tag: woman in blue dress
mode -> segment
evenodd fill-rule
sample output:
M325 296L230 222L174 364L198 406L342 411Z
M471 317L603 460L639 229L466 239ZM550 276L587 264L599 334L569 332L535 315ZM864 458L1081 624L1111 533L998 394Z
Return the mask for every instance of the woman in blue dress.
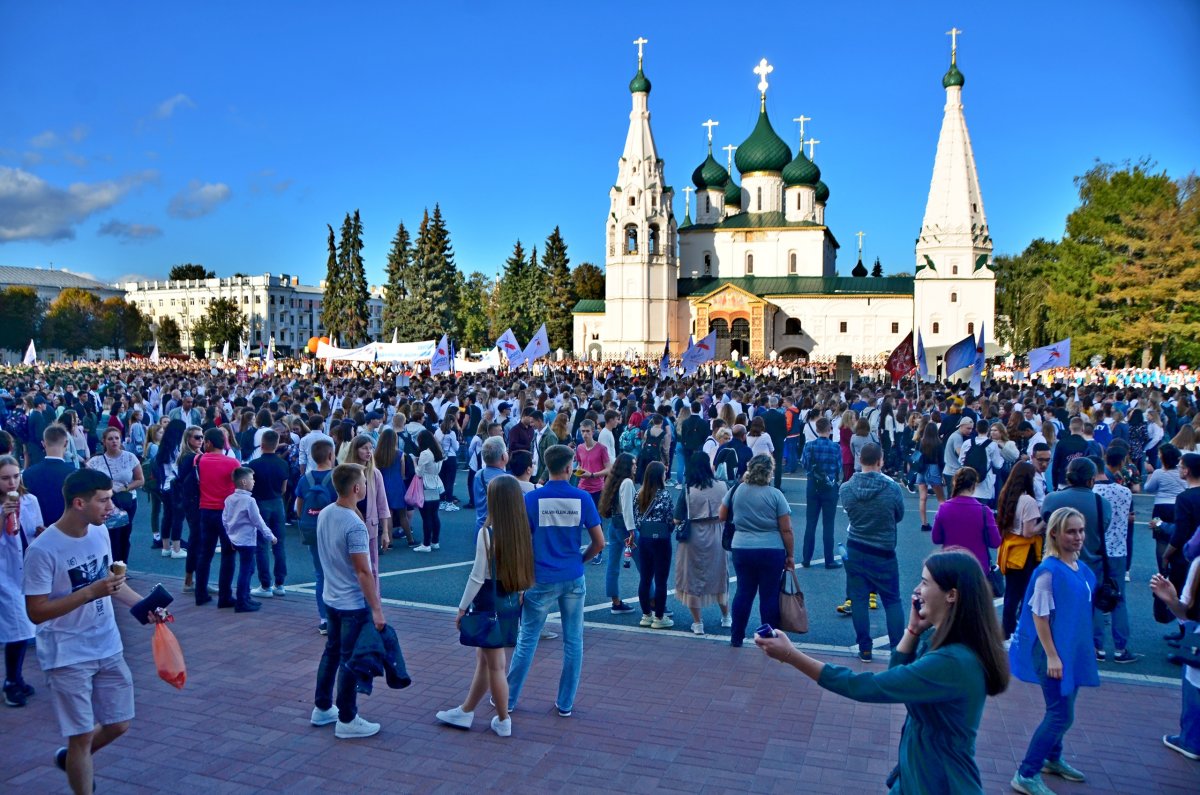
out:
M755 637L755 642L769 657L792 665L826 689L864 703L904 703L908 713L901 736L897 766L889 779L890 793L958 795L983 792L980 773L974 757L977 734L987 696L1000 694L1008 685L1009 671L991 593L978 562L970 552L955 550L932 554L926 559L919 586L915 589L906 633L891 656L889 670L879 673L858 673L846 667L824 663L796 649L781 631L771 638ZM920 637L931 628L935 628L927 644Z
M1080 686L1099 686L1097 662L1091 643L1092 627L1092 596L1096 583L1092 570L1078 561L1085 537L1085 520L1081 513L1071 508L1059 508L1049 518L1043 561L1033 573L1009 653L1013 673L1021 680L1041 685L1046 706L1045 716L1031 738L1027 752L1011 783L1013 790L1028 795L1054 795L1043 782L1041 773L1050 773L1072 782L1085 782L1085 776L1063 760L1063 739L1074 720L1074 703Z

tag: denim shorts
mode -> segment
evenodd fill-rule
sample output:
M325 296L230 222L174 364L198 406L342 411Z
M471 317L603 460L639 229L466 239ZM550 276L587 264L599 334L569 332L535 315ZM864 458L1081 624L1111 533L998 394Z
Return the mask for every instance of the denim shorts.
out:
M931 487L942 485L942 480L941 467L936 464L930 464L916 472L915 479L916 484L922 484Z

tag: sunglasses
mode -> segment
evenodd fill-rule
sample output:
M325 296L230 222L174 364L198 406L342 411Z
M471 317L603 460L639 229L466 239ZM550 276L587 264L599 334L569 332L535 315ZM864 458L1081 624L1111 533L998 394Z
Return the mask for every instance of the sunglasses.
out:
M204 436L200 435L194 435L190 438L193 440L202 440Z

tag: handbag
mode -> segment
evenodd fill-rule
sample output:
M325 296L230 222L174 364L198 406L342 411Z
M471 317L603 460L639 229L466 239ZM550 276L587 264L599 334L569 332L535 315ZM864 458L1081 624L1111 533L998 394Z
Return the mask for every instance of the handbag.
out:
M492 611L471 611L463 615L459 620L459 641L461 645L479 648L503 648L515 646L518 635L520 606L519 594L508 594L502 599L498 596L496 584L495 557L489 543L489 569L492 597Z
M1102 581L1093 594L1093 607L1104 613L1111 613L1124 599L1119 585L1113 576L1107 576L1108 562L1106 528L1101 527L1101 550L1102 566L1101 571ZM1095 494L1098 523L1103 523L1102 505L1100 495Z
M135 495L128 491L112 494L112 502L121 512L126 514L135 506ZM110 464L108 460L108 456L102 452L101 455L109 472L110 480L114 479ZM120 527L129 522L127 514L125 519L119 524L109 525L106 519L106 525L110 527Z
M804 595L800 588L796 574L794 570L785 570L782 575L780 586L779 603L779 612L780 618L778 628L786 632L807 633L809 629L809 622Z
M908 459L910 464L919 465L922 459L923 454L920 447L916 447L909 455Z
M988 558L988 565L986 571L986 578L991 588L994 598L1003 598L1006 590L1006 581L1005 577L996 564L992 563L990 552L988 548L986 513L988 509L986 505L980 504L983 512L982 521L982 531L984 548Z
M419 473L412 478L405 494L405 501L409 508L414 508L418 509L423 508L425 503L424 494L423 477Z
M676 527L675 534L676 541L680 543L685 543L690 540L691 532L690 505L688 501L688 490L685 485L682 497L684 504L686 516L684 521Z
M733 536L736 531L734 524L734 496L737 489L741 484L735 484L729 495L729 503L726 520L722 530L721 544L723 549L731 552Z

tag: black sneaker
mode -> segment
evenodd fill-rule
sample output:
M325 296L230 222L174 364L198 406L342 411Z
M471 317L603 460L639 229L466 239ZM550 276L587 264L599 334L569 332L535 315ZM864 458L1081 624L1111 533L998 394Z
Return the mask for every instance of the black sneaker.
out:
M610 608L610 613L616 615L621 615L635 612L634 608L627 604L622 602L622 603L614 605Z
M321 635L328 635L328 622L323 620L318 623L317 631Z
M1098 662L1102 662L1106 661L1107 657L1106 651L1098 648L1095 652L1096 659Z
M1114 663L1123 664L1136 662L1140 657L1126 649L1118 651L1114 654L1113 661Z
M591 565L595 565L597 566L602 565L604 561L603 558L603 554L596 556L590 561Z
M921 532L932 532L932 524L921 524Z
M826 563L825 566L826 569L839 569L843 568L844 564L840 561L835 560L831 563Z
M4 699L5 704L10 707L20 708L27 706L27 697L24 691L24 687L19 683L11 683L5 682L3 687Z
M868 649L869 650L860 650L857 655L860 660L864 662L872 662L872 651Z

